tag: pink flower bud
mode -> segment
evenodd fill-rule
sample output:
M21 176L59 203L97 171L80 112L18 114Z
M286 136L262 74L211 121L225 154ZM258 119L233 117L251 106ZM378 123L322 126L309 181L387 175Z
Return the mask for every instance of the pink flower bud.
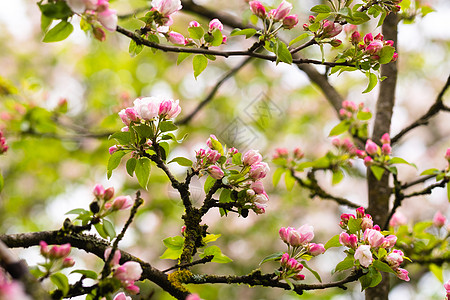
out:
M448 280L444 285L445 290L446 288L447 298L449 298L450 294L450 280Z
M228 38L226 37L228 36L223 35L222 44L226 44Z
M222 31L223 29L223 25L217 18L212 20L211 20L209 24L209 30L212 31L215 29L219 29L217 30Z
M444 226L446 222L446 217L439 211L437 211L434 216L433 219L433 225L436 227L440 228Z
M348 24L344 26L344 29L345 33L349 34L355 32L357 30L357 26L352 24Z
M381 150L383 155L390 155L392 151L392 149L390 145L388 144L383 144Z
M139 116L134 108L135 107L130 107L125 109L125 113L127 116L129 120L136 122L139 120Z
M265 18L266 16L266 10L263 4L259 1L251 1L249 2L250 8L253 14L261 18Z
M366 229L364 232L364 240L369 243L369 244L372 248L376 248L381 246L382 245L384 241L384 237L379 231L372 229Z
M209 149L206 154L206 157L209 162L213 164L215 163L220 159L221 155L217 150L213 150Z
M287 158L289 154L289 152L287 148L279 148L275 149L275 152L273 156L273 159L280 158L280 157L283 158Z
M373 140L368 139L365 146L365 151L370 155L376 155L378 151L378 145L372 141Z
M364 42L367 46L369 44L373 41L373 35L370 33L369 33L365 35L364 38Z
M133 201L131 197L132 196L120 196L116 198L113 200L111 208L113 210L125 210L132 207L133 205Z
M393 55L393 57L391 61L391 62L395 62L398 58L398 54L396 51Z
M447 148L446 153L444 157L446 160L450 161L450 148Z
M368 155L365 153L365 151L357 149L355 152L355 153L358 157L363 159L364 158Z
M352 33L351 38L351 43L355 45L359 43L360 41L361 43L361 34L357 31L356 31Z
M283 28L287 29L291 29L295 27L298 23L298 16L296 15L289 15L283 19Z
M295 230L294 228L290 227L281 227L279 231L280 238L287 244L289 244L289 235L290 231Z
M315 16L311 15L310 15L308 19L309 23L311 23L311 24L315 23L315 18L316 20Z
M49 256L49 250L50 250L47 243L44 241L40 241L40 252L43 257L48 258Z
M140 279L142 273L142 269L140 264L138 262L132 261L128 261L116 269L114 273L114 277L123 282L132 282L136 281Z
M100 184L97 184L94 186L93 193L96 198L103 198L105 191L104 187Z
M295 148L293 152L294 156L294 158L299 160L303 158L304 156L304 152L300 149L302 148Z
M383 47L383 43L381 41L377 40L376 40L372 42L366 47L365 52L371 55L378 55Z
M206 144L209 148L214 149L214 148L211 141L212 140L218 141L217 137L215 135L211 134L209 139L206 142ZM216 148L215 150L217 150Z
M129 284L125 286L125 290L129 292L131 294L135 295L139 293L140 291L139 287L133 284Z
M244 165L248 166L259 163L262 161L262 157L257 150L249 150L243 155L242 160L243 158L243 163Z
M251 167L249 173L250 178L256 180L264 178L270 170L270 169L267 163L263 162L259 162L251 165Z
M352 218L355 219L356 217L352 214L342 214L340 218L341 218L342 222L343 221L346 225L351 217Z
M73 259L74 258L67 257L65 258L64 259L62 263L63 268L68 268L74 266L75 262Z
M185 235L186 227L184 224L181 228L181 235L184 236Z
M301 274L297 274L292 278L295 280L304 280L305 279L305 275Z
M391 142L391 141L389 133L385 133L385 135L384 133L380 140L382 144L390 144Z
M119 265L119 263L121 256L121 252L118 250L117 249L114 253L114 255L110 263L111 266L113 267ZM107 248L104 253L104 257L105 261L107 260L111 252L112 248Z
M110 187L106 189L104 193L103 199L106 201L110 200L113 197L114 193L114 188L112 187Z
M93 34L94 38L101 42L105 41L106 37L105 31L102 28L98 27L93 27Z
M394 227L404 225L407 223L407 220L405 216L400 212L395 212L391 218L389 223L389 227L390 226Z
M410 281L410 279L408 275L408 271L404 269L400 268L399 267L396 271L397 275L398 278L405 281Z
M199 22L198 22L194 20L190 22L188 27L190 28L195 27L200 27L200 26Z
M391 267L398 268L401 264L403 261L403 256L400 254L402 253L396 252L394 249L394 251L388 254L385 259L386 259L386 261Z
M322 21L322 38L331 38L336 36L342 31L342 27L340 24L336 24L333 22L326 19Z
M387 235L389 236L385 237L384 241L381 246L383 248L391 249L396 243L397 239L398 238L394 235Z
M365 216L365 211L364 207L360 207L356 209L356 216L357 218L361 218Z
M387 40L386 42L385 40L385 45L387 45L393 47L394 46L394 42L391 40Z
M126 126L129 126L131 121L128 117L126 113L126 110L124 109L122 109L118 114L122 121Z
M114 145L112 146L108 149L110 155L111 155L120 149L119 148L117 145Z
M254 182L250 185L250 188L257 194L265 194L265 192L263 184L261 181L256 181Z
M284 0L283 0L279 6L275 9L270 12L270 16L275 20L273 21L279 21L283 19L289 14L292 9L292 4Z
M373 229L378 231L382 231L381 230L380 226L376 224L376 225L373 226ZM370 216L368 213L366 216Z
M178 45L184 45L186 44L186 40L184 36L181 34L177 32L172 31L168 33L167 38L169 42Z
M113 300L132 300L132 298L125 295L125 293L121 292L117 294L116 294Z
M342 43L342 41L338 39L334 39L330 41L330 45L333 47L339 47Z
M366 216L362 218L361 227L361 228L364 232L366 229L372 229L373 227L373 220L366 215Z
M228 154L232 156L235 154L237 154L239 152L238 149L237 149L233 147L228 149Z
M305 31L308 31L309 29L309 25L305 23L306 24L302 24L304 25L302 26Z
M288 253L284 253L281 258L280 263L282 266L286 266L286 265L290 258Z
M353 112L357 111L358 108L356 104L352 101L344 100L342 103L342 107L347 110L351 112Z
M366 156L364 159L364 165L367 167L371 166L373 164L373 160L370 156Z
M68 243L58 246L56 245L51 248L49 252L49 257L54 259L63 258L67 257L70 253L71 249L71 245Z
M187 296L185 300L200 300L202 299L198 296L200 295L195 294L191 294Z
M213 165L211 166L209 166L208 169L207 169L210 176L215 179L218 180L222 179L224 177L224 173L220 167Z
M326 251L323 244L320 244L310 243L308 247L309 249L309 254L313 255L311 256L316 256L322 254Z

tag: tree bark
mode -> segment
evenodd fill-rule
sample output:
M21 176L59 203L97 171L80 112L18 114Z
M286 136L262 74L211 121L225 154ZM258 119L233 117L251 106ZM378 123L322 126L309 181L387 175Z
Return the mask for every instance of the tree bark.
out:
M395 96L397 77L397 62L392 62L381 67L381 76L388 77L380 83L380 90L377 102L375 122L372 137L373 141L379 143L381 136L385 133L390 133L390 128L394 104L395 104ZM375 178L369 169L367 174L368 178L369 213L372 215L374 223L383 226L389 213L389 200L391 193L389 186L389 176L385 174L380 181ZM389 292L389 274L383 274L383 279L377 287L366 289L366 300L387 300ZM382 31L385 40L393 40L396 47L397 45L397 29L398 19L396 14L391 13L386 18L382 27Z

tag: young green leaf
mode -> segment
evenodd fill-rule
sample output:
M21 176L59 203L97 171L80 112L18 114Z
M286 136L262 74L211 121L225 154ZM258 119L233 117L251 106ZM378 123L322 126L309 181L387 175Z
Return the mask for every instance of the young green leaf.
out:
M341 134L349 130L351 123L347 120L343 120L345 121L342 121L334 127L332 129L329 134L329 136L336 136Z
M56 285L58 289L62 291L63 295L65 295L68 293L69 289L69 282L67 276L59 272L53 274L51 274L50 277L51 282Z
M46 33L43 39L43 42L48 43L61 41L65 39L72 33L73 29L73 28L72 24L68 22L63 20L51 29Z
M287 47L285 43L279 40L277 41L277 45L275 49L276 50L275 53L277 57L277 61L281 61L286 63L288 64L292 64L293 58L292 60L292 56Z
M354 257L352 256L347 256L344 260L338 263L335 268L334 272L338 272L344 270L346 270L353 267L354 263Z
M321 13L325 13L332 12L332 9L327 5L317 5L313 7L309 10L312 12Z
M137 159L132 157L127 161L126 166L127 173L132 177L137 163Z
M342 170L340 169L338 170L334 172L333 171L332 180L332 185L335 185L342 181L343 177L344 179L344 174Z
M296 181L296 180L292 175L290 171L286 172L284 177L285 179L286 189L289 191L291 191L293 188Z
M372 173L378 181L380 181L385 171L385 169L376 165L372 165L370 168L370 169Z
M320 276L317 272L312 269L307 265L306 261L303 261L301 262L303 266L311 272L320 283L322 283L321 277Z
M265 257L265 258L258 264L261 265L269 261L276 261L280 260L284 252L278 252L271 254Z
M193 163L192 162L192 161L186 158L182 157L177 157L173 159L167 164L174 162L178 163L180 166L191 167Z
M219 247L214 245L215 246L210 246L206 248L205 249L203 253L199 255L200 258L204 258L204 257L212 255L214 256L212 260L210 261L217 263L228 263L232 261L230 258L224 255Z
M196 55L193 60L193 63L194 75L196 79L205 69L207 67L208 61L206 57L202 55Z
M96 280L98 278L98 274L95 272L90 270L86 270L78 269L71 272L69 273L71 274L75 273L82 274L84 277Z
M381 50L379 55L380 57L379 62L382 64L386 64L390 62L392 60L395 50L392 46L384 46Z
M222 234L216 234L218 235L212 234L207 234L202 240L205 244L216 241L221 235Z
M103 228L105 233L112 239L114 239L116 235L115 229L113 224L109 221L105 219L103 219Z
M189 36L193 39L201 39L203 37L204 33L204 29L201 27L190 27L189 29L188 27Z
M205 193L208 193L209 191L215 183L216 181L216 179L215 179L210 176L208 176L206 180L204 185L204 189Z
M108 140L113 139L115 139L119 144L124 145L130 144L131 140L131 136L130 132L116 132L109 136Z
M369 92L376 86L377 82L377 76L375 74L368 72L366 72L366 75L369 79L369 83L367 87L363 92L363 93L367 93Z
M247 39L251 37L257 33L257 30L252 28L242 29L237 28L233 30L230 35L231 36L245 35Z
M107 172L107 177L108 179L111 177L112 173L113 170L118 167L123 156L126 154L125 151L115 151L110 157L108 161Z
M178 65L193 53L188 53L182 52L180 53L179 54L177 60L177 65Z
M326 243L324 247L325 247L326 251L327 250L330 248L334 247L338 247L342 246L340 242L339 241L339 235L336 235L334 236Z
M273 180L272 178L273 184L273 185L275 188L278 184L280 180L282 175L286 170L287 169L281 168L277 168L274 173L273 176Z
M290 46L304 39L310 35L308 33L304 33L300 35L294 39L289 42L289 46Z
M135 169L135 173L139 183L141 187L147 189L147 185L150 177L151 162L149 158L145 157L141 157L137 162Z
M159 127L162 132L173 131L179 128L174 124L173 125L173 121L162 121L161 123L160 121Z

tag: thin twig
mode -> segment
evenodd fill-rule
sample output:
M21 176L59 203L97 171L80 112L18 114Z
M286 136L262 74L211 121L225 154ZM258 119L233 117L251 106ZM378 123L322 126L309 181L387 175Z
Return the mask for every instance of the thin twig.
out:
M210 262L211 262L214 257L214 255L208 255L201 259L194 261L190 263L182 264L177 264L173 266L162 271L164 273L165 273L171 270L179 268L185 268L199 264L204 264Z

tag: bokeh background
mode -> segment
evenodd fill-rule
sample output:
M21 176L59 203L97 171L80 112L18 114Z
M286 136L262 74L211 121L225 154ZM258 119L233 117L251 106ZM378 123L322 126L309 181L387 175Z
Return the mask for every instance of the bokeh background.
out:
M34 0L0 1L0 123L10 146L6 155L0 158L0 165L5 181L5 187L0 196L0 232L7 233L58 229L66 217L65 212L78 207L87 208L93 197L91 191L96 182L115 187L116 193L133 195L139 188L137 181L126 174L124 165L118 168L110 180L106 180L107 149L114 143L107 139L108 134L122 128L117 112L131 103L138 96L164 95L179 99L183 110L179 119L189 114L226 72L241 62L244 58L217 58L195 81L190 57L176 66L177 54L157 52L145 49L134 58L128 54L128 39L117 33L108 33L106 42L99 42L79 29L79 19L73 18L75 30L69 38L62 42L47 44L41 42L40 13ZM330 129L339 122L336 114L320 92L297 67L254 60L223 85L213 100L186 125L181 126L177 133L180 137L187 133L188 137L182 145L172 145L171 157L184 156L194 158L194 150L202 147L210 134L215 134L222 141L243 151L251 148L260 150L268 161L276 147L302 148L308 159L318 158L331 148ZM338 225L340 214L349 210L330 201L309 198L308 192L297 186L287 192L283 180L275 188L269 175L264 183L271 200L266 214L258 216L251 213L246 219L232 215L222 219L217 211L211 211L204 219L211 233L223 235L216 243L233 262L225 265L213 264L195 267L194 271L221 274L245 274L256 268L263 257L286 248L277 235L281 226L297 227L306 223L314 225L316 236L313 242L322 243L341 231ZM394 134L424 113L432 104L447 78L450 68L450 3L446 0L430 0L429 5L436 10L412 24L401 23L399 27L399 81L392 128ZM143 191L144 205L120 246L161 269L171 266L173 261L158 259L165 250L161 239L181 233L183 206L161 172L153 167L148 191ZM413 180L423 169L445 167L444 152L450 145L450 119L448 114L439 114L428 126L413 130L394 149L394 154L417 164L418 170L407 166L399 168L401 181ZM392 279L391 299L444 299L444 290L441 283L426 269L411 265L411 282L407 283ZM289 292L265 288L251 288L244 286L189 286L204 299L295 299L300 297ZM438 188L429 196L405 200L400 210L408 219L409 224L431 218L437 210L450 217L445 191ZM332 193L366 206L367 198L364 166L355 161L355 173L348 175L339 185L331 186L331 174L323 174L319 181ZM346 99L363 103L374 111L378 88L367 94L361 94L367 83L363 73L355 72L329 78ZM316 258L309 264L321 274L323 281L337 280L344 275L331 275L331 270L345 255L338 248ZM301 299L364 299L357 282L349 285L347 292L337 289L305 293ZM204 1L196 3L221 10L245 19L249 16L248 4L243 1ZM309 9L319 1L291 1L301 21L297 28L284 35L287 40L302 33L301 24L307 21ZM122 16L151 5L146 1L117 0L110 3ZM75 249L76 268L91 267L100 271L102 266L100 260ZM186 34L188 22L195 19L206 26L209 20L181 12L175 19L174 30ZM31 264L41 261L38 248L15 250ZM241 36L228 39L227 49L245 49L252 43ZM199 205L203 194L202 179L192 181L191 188L194 200ZM133 18L122 18L118 24L128 29L137 29L143 23ZM152 299L171 299L154 284L146 284L144 289L155 293ZM310 47L302 53L306 56L320 59L319 48ZM363 33L380 31L374 22L359 27ZM113 217L119 231L128 213L122 212ZM65 98L69 104L67 113L58 112L58 102ZM277 263L268 263L262 266L263 272L272 272ZM182 177L185 172L184 168L171 165L172 171ZM315 278L305 270L306 282L316 282ZM327 47L327 58L331 59L337 54ZM450 278L448 270L444 274L445 279ZM339 38L346 40L344 32ZM72 275L72 281L80 276Z

